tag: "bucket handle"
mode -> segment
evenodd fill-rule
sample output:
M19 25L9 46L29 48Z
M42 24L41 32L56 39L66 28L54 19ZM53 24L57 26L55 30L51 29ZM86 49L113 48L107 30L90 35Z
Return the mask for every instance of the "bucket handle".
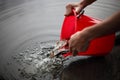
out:
M73 10L72 10L75 17L75 32L77 32L77 20L83 15L85 11L83 10L82 9L78 15L75 10L74 8Z
M76 13L75 9L73 9L73 11L74 15L78 18L80 18L80 16L84 14L85 10L81 10L79 14Z

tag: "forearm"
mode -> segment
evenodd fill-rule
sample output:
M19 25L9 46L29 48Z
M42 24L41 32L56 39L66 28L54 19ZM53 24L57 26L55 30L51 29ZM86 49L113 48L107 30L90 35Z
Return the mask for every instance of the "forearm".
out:
M87 31L90 39L92 39L103 36L109 34L111 34L115 32L120 31L120 10L119 12L104 20L102 22L91 27L89 27L83 30L83 31Z
M82 9L96 1L97 0L81 0L83 1L80 0L79 4L79 6L80 4Z
M87 5L89 5L97 0L84 0L82 1L80 0L80 3L83 2Z

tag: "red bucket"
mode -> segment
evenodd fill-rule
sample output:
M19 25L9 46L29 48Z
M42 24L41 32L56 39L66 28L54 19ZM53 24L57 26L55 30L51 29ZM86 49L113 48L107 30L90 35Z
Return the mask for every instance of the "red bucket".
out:
M64 21L62 27L60 38L62 40L64 39L69 40L71 35L78 31L80 31L85 28L88 27L92 26L93 25L101 22L102 21L97 19L84 15L82 15L78 18L77 19L75 12L74 15L66 16L64 19ZM98 38L95 39L91 41L91 42L88 48L85 52L79 52L78 55L95 56L101 56L109 54L112 49L114 45L115 38L115 34L112 34ZM65 57L69 55L71 55L70 51L69 53L64 54Z

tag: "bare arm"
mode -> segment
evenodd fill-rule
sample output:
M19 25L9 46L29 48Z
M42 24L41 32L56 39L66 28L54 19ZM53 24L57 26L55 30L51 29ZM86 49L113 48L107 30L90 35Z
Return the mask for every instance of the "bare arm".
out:
M85 51L89 45L89 43L92 39L103 36L109 34L119 31L120 31L120 11L118 12L115 14L114 14L110 17L104 20L100 23L84 29L81 31L79 31L72 35L69 41L69 47L70 51L74 54L74 52ZM73 8L77 11L75 12L78 13L87 6L91 4L95 1L97 0L83 0L77 3L70 3L66 5L66 9L65 16L71 15L69 14L71 13Z
M83 9L89 5L96 1L97 0L80 0L80 2L75 2L77 3L73 2L75 3L69 3L66 5L66 9L65 16L67 16L71 14L73 7L76 11L76 13L78 13Z
M88 27L84 29L81 31L79 31L72 35L69 41L69 47L70 51L74 54L77 54L74 52L78 51L76 52L85 51L89 45L89 43L92 39L103 36L109 34L119 31L120 31L120 10L119 12L104 20L102 20L104 21L100 23L92 26L90 27Z
M119 31L120 31L120 11L114 14L108 18L102 21L102 22L91 27L89 27L85 29L84 30L89 32L90 34L91 39L102 36L113 33Z

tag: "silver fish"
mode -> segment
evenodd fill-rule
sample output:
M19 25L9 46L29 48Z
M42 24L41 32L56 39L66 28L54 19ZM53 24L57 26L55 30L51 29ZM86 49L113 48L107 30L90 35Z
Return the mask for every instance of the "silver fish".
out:
M50 52L50 56L51 58L55 56L59 55L63 52L64 53L68 52L69 50L62 47L66 46L68 41L66 40L61 40L57 42L55 48Z

